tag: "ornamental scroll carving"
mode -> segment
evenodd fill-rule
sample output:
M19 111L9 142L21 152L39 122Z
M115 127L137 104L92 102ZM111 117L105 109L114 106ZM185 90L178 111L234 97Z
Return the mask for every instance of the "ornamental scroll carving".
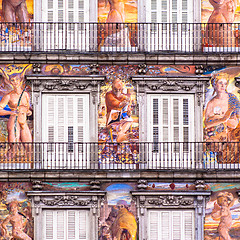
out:
M87 206L91 201L90 199L84 200L79 199L79 197L77 196L56 196L52 199L49 199L51 200L41 198L40 202L41 201L44 204L48 206Z
M160 206L186 206L193 205L194 201L193 197L189 198L191 197L175 196L159 196L158 199L152 199L148 200L148 203L152 205Z
M104 82L105 78L104 76L63 76L63 75L55 77L53 76L42 76L30 75L25 77L27 81L31 82L33 89L34 92L45 91L82 91L88 89L92 92L93 91L98 91L98 87Z

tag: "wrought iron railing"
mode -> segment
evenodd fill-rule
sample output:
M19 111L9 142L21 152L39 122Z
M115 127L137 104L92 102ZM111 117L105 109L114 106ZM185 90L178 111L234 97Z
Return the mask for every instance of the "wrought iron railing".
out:
M240 142L160 142L152 143L146 142L120 143L38 143L0 143L0 170L25 170L29 169L36 170L80 170L84 169L93 170L127 169L138 170L207 170L211 169L224 170L239 170L240 164Z
M22 52L59 53L100 53L105 52L110 53L119 52L142 53L166 53L170 54L178 53L183 54L216 52L225 53L235 53L240 51L240 24L236 23L168 23L55 23L51 22L47 23L39 22L33 23L0 23L0 52Z

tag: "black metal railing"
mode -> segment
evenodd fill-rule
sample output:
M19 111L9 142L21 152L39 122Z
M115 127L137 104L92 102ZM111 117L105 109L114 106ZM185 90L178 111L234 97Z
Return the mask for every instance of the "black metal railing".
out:
M183 54L216 52L225 53L235 53L240 51L240 24L236 23L147 23L67 23L59 22L60 23L51 22L47 23L39 22L33 23L0 23L0 52L24 52L61 53L98 53L105 52L109 53L120 52L143 53L183 53Z
M95 170L125 169L146 170L207 170L212 169L223 170L239 170L240 164L240 142L161 142L151 143L149 142L119 143L38 143L0 143L0 170L17 170L21 169L25 170L29 169L36 170L84 169Z

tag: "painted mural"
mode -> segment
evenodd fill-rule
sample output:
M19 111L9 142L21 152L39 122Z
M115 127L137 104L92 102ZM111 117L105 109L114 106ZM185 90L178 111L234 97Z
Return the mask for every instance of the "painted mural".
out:
M31 204L27 197L25 192L31 190L31 183L0 183L1 194L0 195L0 231L0 239L4 240L17 239L22 239L29 240L33 239L33 228L34 228L32 215L31 208Z
M42 190L45 191L89 191L90 189L90 185L88 183L70 182L43 182L42 185Z
M137 0L131 0L133 1L125 0L98 0L98 23L109 23L106 25L99 25L99 35L98 42L99 50L108 49L115 47L119 50L133 46L137 46L137 26L130 23L138 23L137 10ZM120 23L129 23L131 24L123 24ZM121 24L112 24L114 23L119 23Z
M240 17L240 6L238 0L225 0L221 1L207 0L202 0L202 7L201 11L202 17L202 23L207 23L203 25L205 34L204 35L204 41L203 43L205 47L239 47L239 38L240 36L238 32L240 28L239 24L231 24L234 23L239 23Z
M196 184L188 183L173 183L175 182L167 183L149 182L146 190L159 191L169 190L170 191L176 190L177 191L181 191L196 190L195 185Z
M204 229L205 235L205 240L240 240L240 203L239 203L237 191L239 192L240 184L218 183L220 184L209 184L209 186L212 191L211 197L206 207L206 212Z
M116 78L110 82L107 82L106 85L101 88L101 94L99 112L99 126L100 130L99 135L99 142L103 143L100 147L99 152L100 152L99 156L102 163L135 163L138 161L138 157L139 151L137 143L139 138L138 123L138 118L136 96L134 88L129 80L119 79L121 78ZM115 143L122 143L120 144L113 144Z
M108 184L102 188L107 192L107 198L102 207L101 208L99 232L99 240L112 240L116 239L123 240L131 239L132 240L137 240L138 236L137 232L138 230L136 218L136 207L131 198L130 191L134 190L134 186L129 184L119 183L113 184Z
M33 0L0 0L0 14L1 30L0 35L1 35L0 39L1 39L0 49L6 51L10 51L18 49L27 50L31 50L32 44L33 34L33 30L31 24L29 24L33 19ZM19 24L21 23L27 23L25 24ZM13 23L15 24L10 24Z
M23 147L24 143L28 143L32 142L32 109L30 93L31 91L30 87L24 82L24 75L31 70L31 65L7 65L3 66L0 66L0 70L2 74L2 78L0 80L0 142L8 142L8 144L3 145L0 150L1 160L12 158L11 159L17 158L19 160L23 160L26 156L30 161L32 152L30 144Z
M239 155L238 146L233 142L238 142L240 139L240 126L239 122L240 114L240 96L238 92L238 88L234 85L234 77L239 76L240 72L240 67L233 67L231 68L225 68L218 71L217 70L211 73L210 87L206 91L205 103L204 116L204 134L206 142L216 142L216 144L210 144L206 144L206 151L207 157L211 161L216 161L219 163L239 163ZM223 143L226 142L232 142L232 144L217 144L219 142Z

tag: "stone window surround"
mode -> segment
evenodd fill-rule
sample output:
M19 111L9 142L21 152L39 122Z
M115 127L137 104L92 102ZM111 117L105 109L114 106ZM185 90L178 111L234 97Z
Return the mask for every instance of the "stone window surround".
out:
M100 94L100 88L102 84L105 80L105 76L94 75L74 76L64 76L66 75L52 76L36 74L34 75L29 75L25 76L26 81L30 84L32 91L32 103L34 107L34 117L33 115L34 123L34 142L42 142L42 134L40 130L42 129L42 121L38 121L42 118L42 94L57 94L55 93L63 94L67 94L71 93L76 94L85 94L83 93L89 94L90 98L89 105L89 109L92 109L89 112L89 118L90 120L89 125L89 129L91 129L89 138L91 142L96 142L98 139L97 132L98 134L98 105Z
M210 80L210 76L200 76L196 75L190 76L191 75L177 76L152 76L140 75L136 75L131 77L133 84L136 88L136 93L137 101L139 109L139 138L142 142L147 141L147 125L145 124L147 121L147 109L148 105L147 100L147 95L150 94L194 94L195 116L195 124L194 122L196 136L195 141L202 141L203 137L203 123L201 120L199 123L199 119L203 119L203 113L205 94L205 89L209 86Z
M34 239L39 240L43 239L42 233L43 227L42 225L43 221L43 209L52 209L50 210L59 209L80 209L89 210L89 219L91 228L90 233L90 239L93 240L98 238L98 220L99 220L101 204L104 200L105 196L105 192L101 191L76 192L65 192L43 191L28 191L27 196L31 199L32 207L32 215L34 219Z
M205 212L206 204L211 194L211 191L194 191L190 192L182 191L131 191L133 199L136 203L137 207L137 212L139 224L139 239L147 240L147 225L148 227L147 211L151 209L180 209L184 210L185 209L191 209L195 210L195 239L200 240L204 239L204 226Z

